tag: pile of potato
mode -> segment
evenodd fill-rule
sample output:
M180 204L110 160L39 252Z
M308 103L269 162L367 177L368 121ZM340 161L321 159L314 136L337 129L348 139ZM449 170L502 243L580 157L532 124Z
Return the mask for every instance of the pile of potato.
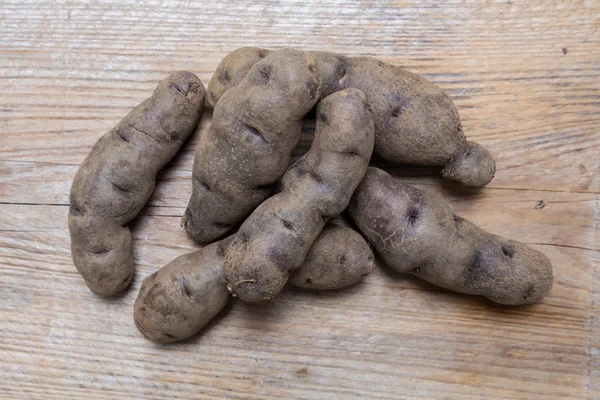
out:
M71 190L69 220L74 263L93 292L102 296L116 295L128 287L133 277L132 237L127 224L138 214L153 193L157 173L175 155L197 125L205 105L214 108L212 126L201 138L194 162L192 195L181 223L191 237L205 247L178 258L145 279L135 303L134 317L137 327L148 339L165 344L194 335L222 310L231 296L253 303L273 299L286 284L318 290L342 289L360 282L375 267L372 247L388 266L453 291L482 296L504 305L530 304L543 298L552 288L552 265L545 255L523 244L491 234L457 215L441 198L403 183L379 169L369 166L372 154L388 162L440 166L442 176L468 186L485 186L495 174L495 161L483 146L466 140L455 105L443 91L430 82L403 69L371 58L284 49L277 51L249 47L237 49L223 59L206 89L194 74L178 71L161 82L151 97L140 104L96 143L76 174ZM290 165L292 153L299 140L305 115L316 109L316 128L311 150Z

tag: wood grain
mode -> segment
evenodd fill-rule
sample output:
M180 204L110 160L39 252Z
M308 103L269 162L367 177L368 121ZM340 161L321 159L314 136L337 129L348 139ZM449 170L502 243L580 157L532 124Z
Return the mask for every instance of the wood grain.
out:
M600 398L600 94L600 6L596 1L526 2L517 0L478 2L446 1L218 1L103 1L65 2L0 0L0 392L0 398L138 398L326 399L335 398L414 399L591 399ZM457 212L491 232L523 241L546 253L554 264L555 282L551 295L539 304L527 307L498 307L485 300L449 293L410 277L400 276L381 265L364 283L343 292L315 293L287 289L266 307L233 302L202 334L182 344L156 347L138 333L131 318L133 303L143 278L182 253L197 248L178 225L191 191L191 167L197 140L212 122L208 112L182 152L160 173L155 194L132 226L137 271L131 290L121 297L103 301L91 294L71 263L67 225L68 193L75 172L95 141L152 91L158 81L173 70L189 69L207 83L221 57L242 45L330 50L352 55L373 55L421 74L444 88L457 103L467 135L490 149L498 161L497 176L485 190L465 190L442 181L434 168L388 168L403 179L451 200ZM308 121L299 154L308 147L312 125Z

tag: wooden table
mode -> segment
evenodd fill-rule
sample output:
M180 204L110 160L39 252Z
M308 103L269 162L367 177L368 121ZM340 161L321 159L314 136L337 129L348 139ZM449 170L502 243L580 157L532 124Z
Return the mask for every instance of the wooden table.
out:
M600 4L596 1L525 2L517 0L480 2L358 1L141 2L137 1L33 2L3 0L0 9L0 398L236 398L324 398L521 399L600 398L600 237L598 230L600 207ZM488 147L497 159L497 178L482 191L470 191L446 184L428 168L395 169L405 180L438 193L453 202L458 213L494 233L523 241L546 253L554 264L555 282L550 297L531 307L503 308L481 299L450 293L380 267L360 285L337 293L310 293L287 289L267 306L251 306L236 300L199 336L184 343L163 347L145 341L132 322L132 305L143 278L182 253L197 248L178 224L191 190L191 168L195 146L212 119L206 114L198 131L172 163L160 174L154 197L132 225L137 271L131 290L119 298L103 300L90 293L71 262L67 225L68 195L73 175L95 141L152 91L157 82L173 70L189 69L207 83L222 56L242 45L320 49L374 56L405 67L439 84L457 102L467 135Z

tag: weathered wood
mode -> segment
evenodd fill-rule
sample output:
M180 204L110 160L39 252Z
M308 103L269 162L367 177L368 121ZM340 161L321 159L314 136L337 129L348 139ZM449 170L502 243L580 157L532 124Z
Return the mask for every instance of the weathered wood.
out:
M66 3L1 0L0 5L0 357L0 398L233 398L237 399L304 398L600 399L600 21L600 5L593 1L536 2L498 1L481 3L401 1L361 2L327 1L279 2L178 2L96 1ZM219 61L227 52L244 45L332 50L351 55L371 55L406 67L436 82L456 100L467 135L490 149L498 161L498 175L485 190L467 190L441 181L434 168L386 167L405 180L451 200L458 214L497 234L523 241L546 253L554 264L555 284L549 298L530 307L498 307L484 300L450 293L410 277L400 276L381 265L364 283L345 291L318 293L287 289L266 307L234 302L200 335L184 343L164 347L152 345L139 334L132 321L133 302L144 277L179 255L197 248L178 224L191 190L191 169L197 140L210 124L210 112L176 159L160 173L154 197L132 225L136 274L131 291L108 301L93 296L71 262L67 224L68 195L73 175L95 141L149 94L160 79L176 69L191 69L206 84ZM304 135L299 153L308 148L310 134Z

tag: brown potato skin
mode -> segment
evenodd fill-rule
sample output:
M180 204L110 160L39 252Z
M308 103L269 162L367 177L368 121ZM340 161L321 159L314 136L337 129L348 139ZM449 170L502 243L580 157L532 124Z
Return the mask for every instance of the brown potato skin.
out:
M193 336L211 321L227 304L229 294L225 272L224 255L234 235L197 251L181 256L145 279L134 305L134 321L139 330L149 339L158 343L168 343L183 340ZM288 283L293 286L315 289L340 289L356 284L373 269L373 254L370 247L360 234L348 227L334 225L330 221L316 239L305 262L296 272L297 277L306 276L313 280L311 285L291 279ZM343 251L346 256L346 262L339 262Z
M272 194L274 186L288 168L292 152L300 137L303 116L312 109L320 98L320 86L317 77L315 62L310 54L290 49L282 49L262 59L253 66L238 85L223 95L214 110L212 127L201 137L194 161L192 196L181 222L190 236L199 243L209 243L223 236L248 215L263 201Z
M292 286L317 290L335 290L345 288L361 282L374 269L374 256L371 248L367 241L357 232L351 228L328 223L310 249L301 267L290 275L287 283Z
M547 295L552 286L552 265L545 255L523 244L488 233L466 220L453 214L451 207L440 198L401 182L382 170L370 167L353 196L347 211L359 229L388 265L399 272L412 274L441 287L461 293L484 296L497 303L508 305L519 305L537 302Z
M225 273L224 260L224 251L232 237L216 242L197 251L178 257L157 272L147 277L144 281L134 305L134 321L139 330L149 339L158 343L168 343L185 339L194 335L199 331L223 309L227 303L229 295Z
M495 172L495 160L485 148L467 141L463 131L458 112L452 100L438 87L431 82L402 68L368 57L349 57L327 52L310 52L316 60L323 97L337 91L356 87L366 94L372 110L376 136L374 154L383 159L391 162L443 167L442 174L445 178L457 181L467 186L484 186L493 179ZM212 97L212 103L216 104L221 96L238 83L251 66L254 54L268 50L255 48L241 48L232 52L222 60L215 73L217 77L228 76L230 80L216 79L209 83L208 89Z
M206 107L214 108L218 99L226 90L230 88L231 82L235 82L235 85L239 84L251 68L259 61L268 55L272 53L272 51L255 47L243 47L238 51L234 51L227 55L223 61L232 68L218 70L211 78L208 86L213 88L213 92L207 92L206 103Z
M240 228L227 253L225 260L227 278L230 290L244 301L257 302L273 298L285 285L290 274L301 266L311 246L329 218L336 216L345 209L354 190L362 178L371 156L374 142L373 125L364 94L357 89L349 89L331 95L320 102L317 108L317 122L314 140L310 150L287 170L281 181L281 192L263 202L245 221Z
M117 126L100 138L80 167L73 181L70 196L69 225L73 261L89 288L95 293L102 296L110 296L120 292L130 285L133 273L133 259L131 245L131 234L127 225L140 211L153 193L157 173L177 152L183 143L193 131L202 113L205 95L205 90L200 80L191 72L182 71L170 75L159 84L152 96L133 109Z

